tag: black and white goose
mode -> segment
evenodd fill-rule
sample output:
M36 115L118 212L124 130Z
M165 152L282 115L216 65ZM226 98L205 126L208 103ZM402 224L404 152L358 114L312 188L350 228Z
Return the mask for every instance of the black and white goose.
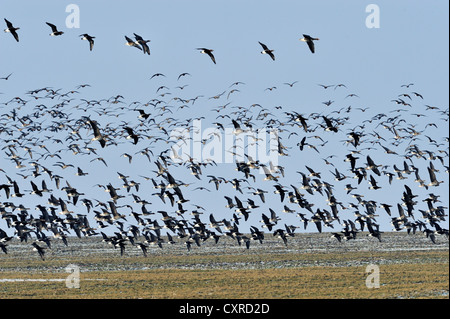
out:
M141 46L134 41L132 39L127 36L125 36L126 42L125 44L128 46L135 47L140 50L142 50Z
M51 32L50 36L59 36L63 34L65 33L63 31L59 31L56 26L57 25L51 24L53 23L46 22L47 25L51 27L52 33Z
M210 57L214 64L216 64L216 61L214 55L211 53L215 50L204 48L197 48L197 50L200 50L200 53L205 54L206 54Z
M303 38L300 39L300 41L306 42L308 44L309 48L313 54L314 52L315 54L315 46L313 41L316 41L320 39L318 38L314 38L308 35L304 34L303 33Z
M89 42L90 46L90 51L94 50L93 49L94 44L94 40L92 40L96 37L90 36L90 35L85 33L85 34L80 35L81 38L82 36L81 40L87 40Z
M135 43L139 45L141 45L142 49L144 53L150 55L150 50L147 44L147 43L151 41L152 40L145 40L140 36L135 33L134 34L136 40Z
M258 43L262 46L263 50L262 52L261 50L261 54L265 54L269 55L272 59L273 60L275 60L275 57L273 53L274 50L270 50L266 45L260 42Z
M4 20L5 20L7 27L7 28L3 31L7 33L11 33L17 42L19 42L19 37L16 31L20 29L13 26L12 23L5 18Z

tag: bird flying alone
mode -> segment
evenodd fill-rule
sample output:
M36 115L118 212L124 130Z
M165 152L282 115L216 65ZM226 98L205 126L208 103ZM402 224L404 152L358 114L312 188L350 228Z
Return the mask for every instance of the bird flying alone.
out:
M61 35L65 33L63 31L59 31L55 25L51 23L47 22L46 23L47 25L51 27L52 31L53 32L49 35L52 36L59 36Z
M197 48L197 50L200 50L200 53L205 54L206 54L210 57L214 64L216 64L216 61L214 55L211 53L215 50L204 48Z
M10 74L5 77L0 78L0 80L8 80L9 78L12 74L11 72Z
M3 20L6 22L7 27L4 31L4 32L9 33L11 33L17 42L19 42L19 37L16 31L20 29L21 28L15 28L12 24L11 22L6 19Z
M314 38L308 35L304 34L303 33L303 38L300 39L300 41L306 42L308 45L312 53L315 53L315 46L313 41L319 40L319 38Z
M258 43L262 46L263 50L262 52L261 50L261 54L267 54L273 59L271 60L275 60L275 57L273 53L274 50L270 50L266 45L260 42Z
M90 47L90 51L94 50L93 49L94 44L94 40L92 40L96 37L91 36L88 34L83 34L79 36L82 37L81 40L85 40L89 41Z

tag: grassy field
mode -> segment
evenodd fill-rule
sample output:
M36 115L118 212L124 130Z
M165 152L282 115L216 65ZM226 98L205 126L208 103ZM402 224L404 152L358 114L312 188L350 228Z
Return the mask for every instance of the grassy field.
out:
M449 298L449 277L448 250L420 250L418 251L357 251L332 253L328 252L299 253L295 252L261 252L250 254L212 254L194 253L187 255L162 254L145 258L139 256L124 258L117 256L111 256L104 258L96 256L55 258L49 260L6 258L0 261L0 299L15 298L72 298L76 299L109 298L156 298L160 299L253 298L269 299L312 298ZM79 288L66 288L65 279L69 274L64 271L67 264L76 264L80 269L80 277ZM379 288L367 288L366 283L366 266L372 264L379 266ZM37 279L52 280L56 279L61 281L32 281Z

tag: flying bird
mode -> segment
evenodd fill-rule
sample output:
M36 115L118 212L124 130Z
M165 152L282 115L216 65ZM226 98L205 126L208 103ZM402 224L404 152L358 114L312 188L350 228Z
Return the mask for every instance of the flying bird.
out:
M214 55L211 53L215 50L204 48L197 48L197 50L200 50L200 53L205 54L206 54L210 57L214 64L216 64L216 61Z
M133 129L129 127L124 127L124 128L127 133L126 139L131 139L133 140L133 144L136 145L138 143L139 137L138 135L134 133Z
M261 54L267 54L273 59L271 60L275 60L275 57L273 53L274 50L270 50L266 45L260 42L258 43L262 46L263 50L262 52L261 50Z
M309 48L312 53L315 53L315 46L313 41L319 40L319 38L314 38L308 35L304 34L303 33L303 38L302 38L299 40L307 43Z
M295 82L289 83L287 82L283 84L290 86L291 87L292 87L297 83L299 82L297 81L293 81Z
M9 78L12 74L11 72L10 74L5 77L0 78L2 80L8 80Z
M126 42L125 44L128 46L134 47L140 50L142 50L141 46L137 43L127 36L125 36Z
M177 80L178 80L182 77L189 75L190 77L190 74L186 72L183 73L182 73L178 76Z
M51 27L52 33L51 32L50 36L59 36L65 33L63 31L59 31L55 25L51 23L47 22L46 23L47 25Z
M42 260L45 260L44 255L45 255L44 248L39 246L36 242L33 242L32 244L34 252L35 251L37 251Z
M146 54L150 55L150 50L147 44L147 43L151 41L152 40L145 40L140 36L135 33L134 34L136 40L135 43L141 45L142 49L144 54Z
M7 33L11 33L17 42L19 42L19 37L16 31L20 29L13 26L12 23L5 18L4 20L5 20L7 27L7 28L3 31Z
M96 140L100 143L102 148L104 148L106 144L106 142L98 127L97 122L89 119L87 122L89 123L94 132L94 138L92 138L92 140Z
M90 46L90 51L94 50L93 49L94 44L94 40L92 40L96 37L90 36L90 35L85 33L85 34L80 35L81 38L82 36L81 40L87 40L89 42Z

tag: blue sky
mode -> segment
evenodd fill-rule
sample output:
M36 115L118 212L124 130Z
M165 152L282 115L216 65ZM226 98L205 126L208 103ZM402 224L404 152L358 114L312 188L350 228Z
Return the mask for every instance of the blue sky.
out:
M444 1L214 1L140 1L116 2L106 1L0 1L1 17L10 20L19 30L20 42L16 43L10 34L0 33L0 77L13 73L8 81L0 81L1 102L24 95L26 91L47 86L68 91L83 83L92 85L74 98L100 99L122 94L128 104L134 101L146 102L157 96L156 90L163 85L170 87L171 95L186 98L204 95L192 108L172 115L177 118L206 116L205 127L214 121L217 114L210 109L229 102L234 106L258 103L286 121L284 114L274 108L281 105L284 111L329 113L351 105L355 108L370 107L368 112L351 112L351 122L356 126L376 114L399 108L390 101L402 93L421 92L425 101L415 100L413 113L424 113L426 104L438 106L442 110L448 109L449 64L448 37L448 2ZM296 153L280 162L289 169L289 175L282 184L288 185L301 181L295 170L314 165L326 171L321 159L336 152L342 154L342 134L338 137L323 135L329 143L320 156L312 152ZM105 182L120 169L134 176L141 174L139 164L129 165L114 156L131 146L125 143L124 149L104 151L111 166L107 170L81 158L80 163L93 170L87 180L73 182L87 193L99 179ZM383 182L383 189L376 193L368 191L365 180L360 190L377 201L400 202L403 184L399 183L389 186ZM206 196L192 191L191 200L229 218L222 193ZM124 35L132 36L134 32L150 40L151 56L146 56L136 49L125 46ZM448 133L448 123L441 120L439 114L429 112L424 121L440 123L439 129L426 132L443 143ZM431 192L440 195L444 206L448 205L448 175L441 166L441 176L446 183L428 191L414 188L422 197ZM80 28L67 28L65 24L68 14L65 7L74 3L80 8ZM380 8L380 28L368 28L366 7L373 3ZM238 81L246 82L230 99L211 100L207 98L230 89L231 84ZM316 53L311 55L306 44L299 41L303 33L320 38L316 43ZM393 159L380 152L372 152L372 156L379 162L402 164L403 159ZM214 49L217 65L197 51L200 46ZM50 37L47 21L55 24L66 34L56 38ZM78 36L84 32L96 37L94 50L90 53L88 43ZM260 40L275 52L276 62L261 53ZM136 113L124 111L119 120L136 121ZM318 84L344 84L348 87L324 90ZM251 224L257 225L262 212L267 213L267 206L255 213ZM383 230L390 230L389 219L380 211ZM297 217L282 215L287 224L299 224ZM419 125L423 119L404 115L407 121ZM192 76L177 80L178 75L188 71ZM421 178L427 178L426 166L421 165ZM150 79L154 73L164 73L167 77ZM227 163L214 170L235 169ZM257 185L271 191L270 181ZM357 94L360 99L345 99L349 93ZM292 89L282 83L299 81ZM329 100L336 102L328 108L321 103ZM182 91L174 88L182 84L190 84ZM319 197L316 207L323 207L323 198ZM427 140L423 137L419 144L427 148ZM413 87L406 89L400 85L414 83ZM67 161L79 161L77 157L68 157ZM201 186L209 186L205 176ZM227 195L240 195L227 189ZM273 92L264 89L277 86ZM288 144L295 147L296 142L292 140ZM344 192L341 200L348 202ZM416 186L411 176L409 184ZM0 113L7 107L0 106ZM25 180L24 188L30 188ZM443 148L448 150L448 141ZM9 165L6 159L2 165Z
M15 56L2 66L6 73L10 71L30 86L63 81L68 85L89 82L96 84L97 91L108 86L112 92L134 89L133 93L142 92L147 88L149 75L161 71L175 75L187 69L206 81L213 77L217 86L225 85L236 80L259 79L263 85L270 85L278 80L299 80L306 84L327 81L331 83L346 81L361 93L373 92L373 86L382 82L393 90L402 82L425 83L445 71L448 61L448 51L446 3L439 1L426 2L416 1L377 2L380 9L380 29L368 29L364 23L368 14L364 10L370 2L352 1L319 1L308 3L293 1L260 1L256 2L222 1L153 1L149 3L134 1L112 4L108 1L76 1L80 9L80 29L65 29L65 22L68 15L65 10L70 1L46 1L35 3L18 1L1 3L2 15L20 27L21 43L17 45L6 33L2 37L2 56ZM130 36L134 31L151 40L152 57L132 55L128 47L124 46L124 35ZM305 44L298 41L304 32L320 38L316 55L308 55ZM210 65L194 49L202 46L214 48L218 66ZM276 63L268 63L266 56L254 55L260 51L258 40L274 49L277 59ZM79 42L76 36L85 32L97 36L94 52L86 50L87 44ZM66 32L65 37L55 39L48 37L49 28L44 21L53 22ZM448 79L443 73L432 87L439 91L448 84ZM126 85L124 77L136 79ZM105 86L105 78L109 79L109 85ZM38 75L39 82L33 79Z

